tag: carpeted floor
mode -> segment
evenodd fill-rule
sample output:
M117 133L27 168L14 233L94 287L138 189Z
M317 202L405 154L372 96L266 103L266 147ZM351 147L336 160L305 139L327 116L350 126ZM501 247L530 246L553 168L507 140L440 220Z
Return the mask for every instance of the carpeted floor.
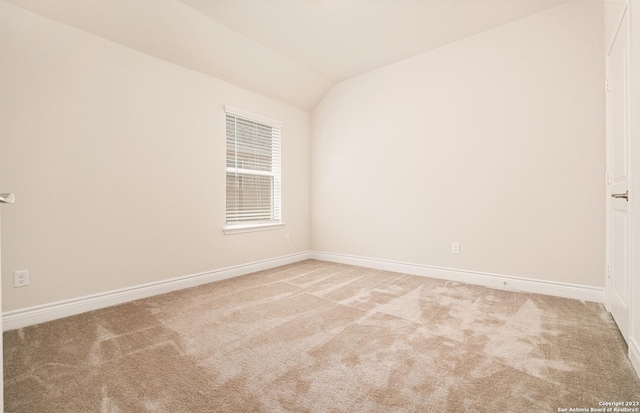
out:
M458 283L315 261L307 261L4 333L5 381L5 412L437 412L558 412L560 408L598 408L600 402L640 401L640 382L626 357L626 347L614 323L601 305L546 296L502 291Z

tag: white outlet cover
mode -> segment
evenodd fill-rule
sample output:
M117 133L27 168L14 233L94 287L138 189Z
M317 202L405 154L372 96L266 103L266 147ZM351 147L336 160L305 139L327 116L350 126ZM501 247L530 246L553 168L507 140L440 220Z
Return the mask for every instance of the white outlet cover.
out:
M29 285L30 281L29 270L20 270L18 271L14 271L14 287L18 288L19 287L24 287Z

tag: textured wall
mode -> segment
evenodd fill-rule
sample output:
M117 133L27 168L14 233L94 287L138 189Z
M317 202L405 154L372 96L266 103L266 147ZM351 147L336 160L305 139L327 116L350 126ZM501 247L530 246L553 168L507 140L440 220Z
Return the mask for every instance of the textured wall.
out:
M603 3L575 1L337 84L312 113L312 246L313 250L603 287L605 239L605 114L603 46ZM461 242L461 255L451 255L451 242Z
M137 52L0 2L0 149L0 174L4 190L16 193L17 203L2 209L2 262L4 311L32 306L281 256L309 249L309 114L220 81ZM283 121L283 209L284 229L247 234L223 235L225 212L225 104ZM28 288L13 289L13 270L30 269L32 283ZM291 236L291 244L284 245L285 233Z

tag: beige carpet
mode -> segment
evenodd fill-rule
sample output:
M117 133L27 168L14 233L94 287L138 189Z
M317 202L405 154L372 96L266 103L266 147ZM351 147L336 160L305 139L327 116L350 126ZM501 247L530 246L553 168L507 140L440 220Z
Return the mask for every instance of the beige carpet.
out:
M5 333L5 412L496 412L557 412L559 408L597 408L600 402L640 400L640 382L625 355L626 347L611 317L597 304L537 295L508 292L446 281L314 261L307 261Z

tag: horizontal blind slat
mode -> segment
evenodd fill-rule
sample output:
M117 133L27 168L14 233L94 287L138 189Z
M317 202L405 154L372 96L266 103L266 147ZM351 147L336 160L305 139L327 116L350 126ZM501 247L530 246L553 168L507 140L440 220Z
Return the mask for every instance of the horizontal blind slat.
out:
M227 223L268 222L279 222L281 201L280 196L280 128L262 124L258 121L227 113L226 119L227 175L227 200L226 217Z

